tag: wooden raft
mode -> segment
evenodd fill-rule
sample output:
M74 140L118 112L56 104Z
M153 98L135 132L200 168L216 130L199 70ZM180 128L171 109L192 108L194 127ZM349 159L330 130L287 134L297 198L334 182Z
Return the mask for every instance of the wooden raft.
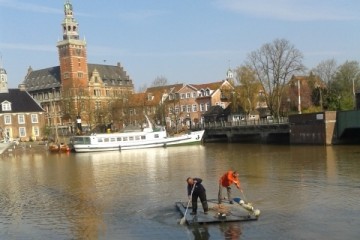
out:
M230 222L247 221L251 221L258 220L258 217L243 208L242 206L235 202L231 204L227 201L223 201L220 207L215 199L208 200L208 205L209 209L208 214L204 214L201 203L199 201L198 204L197 215L190 215L191 211L192 213L191 202L185 217L186 221L189 225L196 223L202 224L205 223L211 223ZM183 217L188 203L186 202L176 202L175 204L177 208L181 213Z

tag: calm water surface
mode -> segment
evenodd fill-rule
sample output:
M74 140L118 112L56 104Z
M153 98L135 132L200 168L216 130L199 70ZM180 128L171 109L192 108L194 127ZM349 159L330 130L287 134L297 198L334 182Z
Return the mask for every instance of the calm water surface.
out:
M313 146L285 146L226 144L204 144L206 145L103 153L51 154L43 148L20 148L11 154L5 153L0 157L0 239L176 239L358 239L360 235L360 146L337 146L333 147ZM207 190L208 198L216 198L218 187L217 182L220 175L231 168L239 171L246 198L262 211L259 221L202 225L189 227L177 224L181 217L173 204L177 201L187 201L186 185L185 180L188 176L201 177Z

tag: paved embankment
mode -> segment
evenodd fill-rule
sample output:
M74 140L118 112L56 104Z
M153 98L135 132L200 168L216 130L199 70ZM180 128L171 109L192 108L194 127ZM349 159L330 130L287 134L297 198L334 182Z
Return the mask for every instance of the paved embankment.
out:
M1 154L7 149L11 146L11 143L0 143L0 154Z

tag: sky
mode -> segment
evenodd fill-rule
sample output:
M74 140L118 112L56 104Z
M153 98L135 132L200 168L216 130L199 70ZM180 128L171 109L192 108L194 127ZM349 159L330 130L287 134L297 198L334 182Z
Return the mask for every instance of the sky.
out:
M354 0L180 0L71 0L75 17L79 24L80 39L85 39L87 43L88 63L116 65L119 61L133 81L136 91L150 85L158 77L165 77L169 84L178 83L194 84L220 81L226 78L226 73L229 68L234 69L245 63L248 55L253 51L260 49L262 45L272 42L276 39L286 39L304 55L303 63L309 70L324 60L335 59L338 64L342 64L346 61L359 61L360 47L360 0ZM64 18L63 7L65 0L0 0L0 65L7 70L9 88L17 88L23 81L29 66L36 70L59 65L56 43L62 38L61 24Z

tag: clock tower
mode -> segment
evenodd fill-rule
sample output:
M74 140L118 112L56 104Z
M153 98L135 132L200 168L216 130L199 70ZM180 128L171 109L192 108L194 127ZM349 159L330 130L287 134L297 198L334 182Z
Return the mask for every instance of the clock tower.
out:
M86 41L79 39L78 24L73 14L73 7L70 1L71 0L67 0L64 6L64 11L65 17L62 23L62 28L63 36L62 40L57 43L59 57L60 63L60 77L62 86L64 90L76 89L86 87L88 83L88 68L87 64Z

